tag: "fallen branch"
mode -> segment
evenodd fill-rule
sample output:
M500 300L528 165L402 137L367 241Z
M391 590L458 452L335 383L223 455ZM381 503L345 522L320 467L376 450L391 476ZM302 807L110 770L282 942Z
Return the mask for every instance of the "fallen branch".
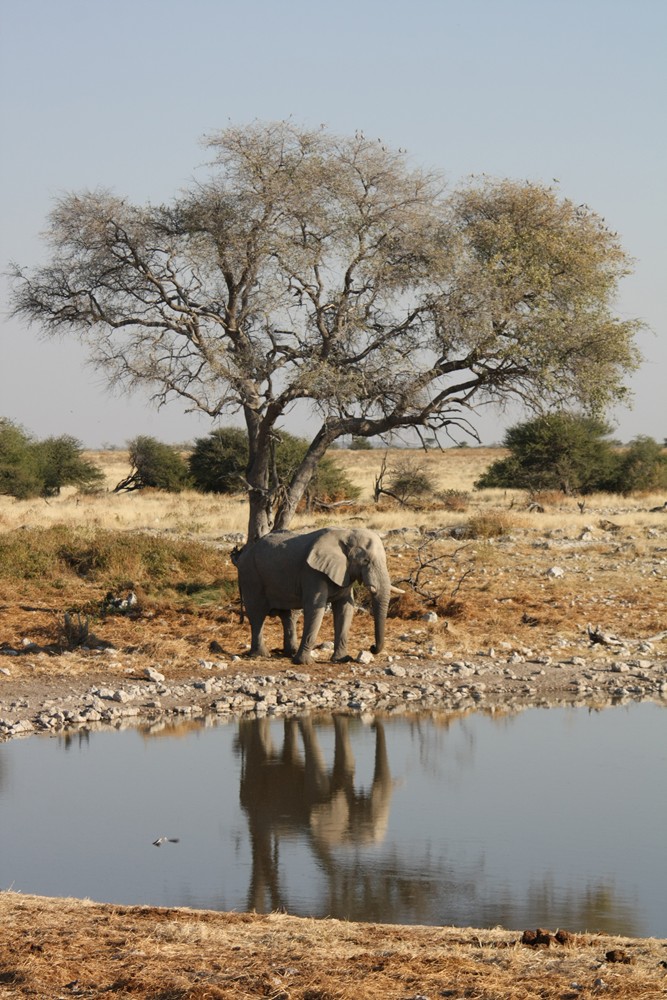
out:
M316 498L312 500L312 505L326 510L330 510L341 507L352 506L357 502L354 500L344 500L336 502L325 502Z
M588 623L587 630L589 638L592 644L599 644L611 646L621 646L626 644L623 641L617 637L602 631L598 625L594 628Z
M617 646L640 645L660 641L667 638L667 631L660 632L650 637L637 639L628 639L624 640L614 635L602 631L599 625L594 628L588 623L587 632L590 640L592 644L600 644L608 646Z

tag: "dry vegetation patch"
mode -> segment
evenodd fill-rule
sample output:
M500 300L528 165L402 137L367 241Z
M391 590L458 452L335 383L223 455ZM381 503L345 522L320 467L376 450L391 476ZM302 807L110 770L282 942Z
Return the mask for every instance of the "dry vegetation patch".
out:
M423 633L435 653L474 653L504 643L538 652L558 642L580 641L589 624L638 642L665 629L665 568L667 564L667 514L649 512L660 497L588 497L583 512L575 498L542 495L539 512L525 493L492 490L473 492L473 483L499 453L498 449L457 448L411 455L412 463L422 463L444 499L429 509L412 510L385 497L372 503L373 484L384 455L375 451L336 451L332 453L353 481L362 487L362 497L355 508L299 515L294 528L303 529L331 523L363 523L383 533L393 580L406 589L405 597L391 605L386 652L400 652L406 624L433 610L439 617ZM239 622L239 606L230 551L245 529L246 505L242 498L144 491L128 495L66 496L45 502L0 499L0 644L34 653L27 670L56 674L67 665L54 654L87 644L97 653L107 645L181 669L191 669L194 658L209 657L210 642L217 642L223 656L245 652L249 630ZM102 466L111 486L127 469L125 452L92 455ZM105 602L110 591L121 596L132 589L139 601L129 613L118 614ZM352 640L362 649L371 642L371 620L360 612L353 626ZM64 630L65 614L83 621L88 641L78 644ZM269 623L269 642L280 646L279 624ZM448 490L469 498L465 504L447 504ZM331 621L326 621L321 639L331 639ZM404 454L389 452L388 462L400 463Z
M114 906L74 900L56 900L10 893L0 893L0 921L4 930L0 950L0 992L7 997L32 996L37 998L131 996L139 1000L180 1000L272 998L276 1000L414 1000L418 997L487 1000L571 1000L577 997L609 996L621 1000L654 1000L665 995L667 942L655 940L640 941L596 935L569 935L564 946L552 940L549 946L527 947L519 932L355 924L333 920L318 921L281 915L225 914L202 911Z

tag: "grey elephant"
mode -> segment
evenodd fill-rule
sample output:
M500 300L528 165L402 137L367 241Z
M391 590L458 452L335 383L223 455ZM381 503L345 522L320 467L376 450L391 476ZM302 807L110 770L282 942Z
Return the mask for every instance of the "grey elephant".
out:
M312 662L311 652L316 642L327 604L331 602L334 624L334 650L332 659L337 662L349 660L348 635L354 608L353 583L364 582L371 594L375 639L370 651L377 653L383 648L386 616L391 592L401 592L391 585L382 541L377 533L367 529L330 527L303 534L286 531L274 532L245 547L236 558L241 596L251 627L250 655L259 657L269 655L262 635L266 616L278 615L282 621L284 637L284 653L293 657L293 662L300 664ZM304 621L301 641L297 648L295 612L303 608Z

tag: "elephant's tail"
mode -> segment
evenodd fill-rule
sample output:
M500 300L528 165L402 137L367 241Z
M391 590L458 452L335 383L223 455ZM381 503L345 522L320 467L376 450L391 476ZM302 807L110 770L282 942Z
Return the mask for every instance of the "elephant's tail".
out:
M245 611L241 584L239 575L238 579L239 601L240 605L239 610L239 623L244 625L245 619ZM230 557L233 564L238 567L239 558L245 547L236 545L232 550L230 554Z

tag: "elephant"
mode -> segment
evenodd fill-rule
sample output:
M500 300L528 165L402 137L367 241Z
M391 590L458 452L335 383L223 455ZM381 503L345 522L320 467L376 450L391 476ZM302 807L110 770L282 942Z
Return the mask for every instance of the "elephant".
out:
M241 596L251 628L250 657L269 656L263 636L264 622L267 616L278 615L282 621L284 637L283 654L291 656L296 664L312 663L311 652L316 642L327 604L331 602L334 624L333 662L345 662L351 659L348 653L348 635L354 608L353 583L362 582L370 589L374 621L375 641L370 651L377 653L383 649L386 616L391 592L402 593L390 583L384 547L378 534L368 529L329 527L302 534L285 531L276 531L245 547L236 558ZM302 608L304 615L303 635L297 647L295 612Z
M374 766L371 789L365 789L355 784L356 767L350 732L360 724L342 715L333 715L332 720L335 738L333 765L327 762L318 737L329 724L320 718L316 724L310 716L284 719L282 746L273 745L271 722L267 719L241 719L235 748L242 758L240 800L248 821L252 854L252 872L247 909L259 912L284 908L287 901L280 883L279 860L279 843L304 834L328 882L327 897L335 900L345 895L338 886L346 878L335 849L360 847L381 844L386 834L395 784L390 772L385 731L381 720L374 720L375 740Z

